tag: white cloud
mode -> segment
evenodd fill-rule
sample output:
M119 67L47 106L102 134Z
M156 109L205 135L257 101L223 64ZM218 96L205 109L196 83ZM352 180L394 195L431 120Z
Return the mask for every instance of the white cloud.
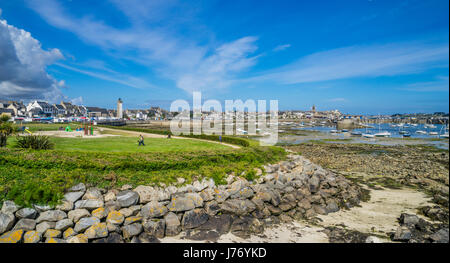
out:
M282 51L286 49L291 47L291 44L283 44L285 45L280 45L274 48L273 51L277 52L278 51Z
M71 103L75 105L83 105L83 97L81 96L70 100Z
M429 44L417 42L411 42L409 43L397 43L381 45L352 46L315 53L302 58L291 64L265 73L249 80L254 81L265 81L270 80L284 84L290 84L314 82L362 77L367 77L390 76L422 72L434 67L448 67L448 62L449 50L448 43L438 44Z
M56 61L64 58L59 49L43 50L40 42L32 37L30 33L7 24L6 20L0 20L0 97L13 99L18 98L28 99L35 98L42 98L50 100L61 98L62 94L60 88L64 87L64 82L59 82L49 75L46 71L46 67L52 64Z

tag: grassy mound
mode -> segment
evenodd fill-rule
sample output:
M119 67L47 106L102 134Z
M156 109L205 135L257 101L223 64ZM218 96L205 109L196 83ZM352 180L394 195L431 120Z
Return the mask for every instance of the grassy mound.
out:
M130 184L134 186L141 184L149 185L168 184L176 182L178 177L186 178L186 184L203 177L212 178L219 184L224 184L226 175L233 172L238 175L244 172L247 179L252 180L255 176L254 168L259 167L266 163L280 161L286 154L282 148L276 147L265 147L251 146L239 149L234 149L218 144L192 140L156 138L146 138L147 147L137 147L137 138L115 137L92 139L65 138L51 138L55 143L55 149L42 151L38 150L25 150L12 147L14 138L10 138L11 147L0 149L0 201L6 199L13 200L18 204L28 206L34 203L57 203L66 189L77 183L82 182L88 185L106 188L117 187L126 184Z

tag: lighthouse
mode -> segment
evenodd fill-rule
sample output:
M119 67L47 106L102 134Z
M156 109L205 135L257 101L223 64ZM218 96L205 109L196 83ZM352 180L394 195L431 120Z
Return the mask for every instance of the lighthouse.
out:
M123 117L123 102L120 97L117 102L117 118L122 119Z

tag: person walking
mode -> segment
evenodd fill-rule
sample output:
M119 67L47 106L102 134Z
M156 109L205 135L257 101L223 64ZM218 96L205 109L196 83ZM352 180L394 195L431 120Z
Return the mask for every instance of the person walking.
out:
M138 143L139 141L139 145L137 146L142 146L140 145L145 146L144 142L144 138L141 134L139 137Z

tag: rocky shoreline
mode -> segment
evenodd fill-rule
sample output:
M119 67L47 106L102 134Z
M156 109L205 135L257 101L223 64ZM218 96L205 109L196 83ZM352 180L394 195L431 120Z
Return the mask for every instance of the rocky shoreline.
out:
M182 231L186 232L186 239L215 241L222 235L229 233L245 238L251 235L263 232L265 227L290 220L311 219L317 215L331 213L358 205L364 197L364 193L358 185L315 164L299 155L290 154L287 161L264 167L266 173L252 183L238 176L228 175L227 185L216 185L212 179L204 179L188 185L180 186L184 183L181 179L178 186L174 185L163 187L139 186L135 188L126 185L119 189L100 189L78 184L69 189L60 205L55 207L36 205L31 208L21 208L11 201L4 201L0 214L0 243L120 243L124 242L141 243L159 242L160 238L178 235Z

